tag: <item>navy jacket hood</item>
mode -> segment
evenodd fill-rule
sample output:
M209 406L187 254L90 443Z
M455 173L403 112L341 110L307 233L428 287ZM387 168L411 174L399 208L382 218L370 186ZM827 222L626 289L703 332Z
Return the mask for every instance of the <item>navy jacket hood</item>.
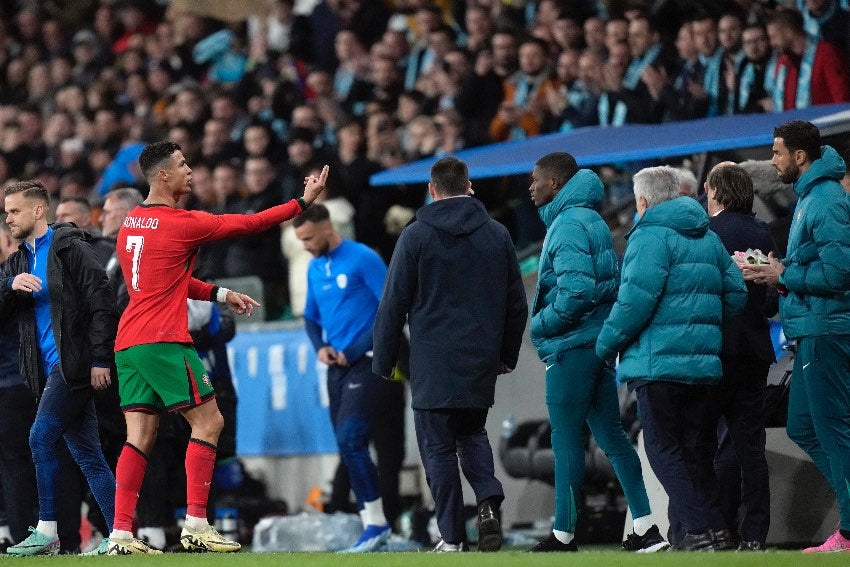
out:
M469 197L454 197L433 202L419 209L416 214L416 218L438 230L446 232L454 236L462 236L471 234L488 222L490 218L482 204L476 199Z

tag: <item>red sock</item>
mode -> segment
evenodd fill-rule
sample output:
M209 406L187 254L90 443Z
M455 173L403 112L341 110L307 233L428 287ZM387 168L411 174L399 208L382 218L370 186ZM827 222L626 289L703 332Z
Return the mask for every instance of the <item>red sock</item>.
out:
M113 529L132 532L132 525L138 498L148 462L148 457L133 445L126 442L118 459L116 474L115 512Z
M216 447L208 443L192 438L188 444L185 462L187 478L187 514L194 517L203 518L207 517L207 502L216 459Z

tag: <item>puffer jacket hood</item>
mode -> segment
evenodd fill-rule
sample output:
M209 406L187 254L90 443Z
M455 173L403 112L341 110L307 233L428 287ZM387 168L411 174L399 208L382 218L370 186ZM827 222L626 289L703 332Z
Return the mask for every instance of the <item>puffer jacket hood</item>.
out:
M542 361L567 350L593 345L601 327L615 300L619 278L618 264L608 225L595 209L603 196L603 184L593 171L584 169L578 171L556 195L552 202L540 208L539 214L548 228L540 258L537 284L532 306L531 339Z
M815 160L805 172L800 177L794 185L794 190L798 197L802 198L808 195L815 186L827 180L832 180L839 181L843 178L846 171L846 165L844 161L835 149L830 146L821 146L822 153L821 158Z
M663 226L674 230L684 236L694 238L703 236L709 230L709 218L706 212L696 200L690 197L679 197L648 208L643 216L633 228L630 234L639 229L650 226Z
M416 214L416 219L441 231L446 232L454 236L462 236L472 234L490 220L485 208L476 200L470 197L453 197L434 202L419 209Z
M604 192L604 185L595 173L587 169L580 169L558 192L553 200L539 209L539 214L547 228L551 226L557 216L564 210L571 207L579 207L596 208L602 199Z

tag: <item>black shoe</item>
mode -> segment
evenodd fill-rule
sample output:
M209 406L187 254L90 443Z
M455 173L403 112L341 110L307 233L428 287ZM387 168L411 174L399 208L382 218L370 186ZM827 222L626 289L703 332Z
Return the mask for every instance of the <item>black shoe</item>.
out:
M711 530L707 530L699 533L687 533L678 544L671 547L671 550L676 551L714 551L714 540L713 533Z
M554 533L550 533L547 537L537 543L535 546L528 550L530 552L578 552L577 546L574 540L567 544L562 543L555 537Z
M653 525L644 535L638 535L633 532L627 536L626 540L622 542L622 548L626 551L642 553L651 553L666 550L670 545L661 535L657 525Z
M498 507L494 506L490 500L483 500L478 507L477 525L478 531L478 551L487 552L492 552L499 551L502 545L503 539Z
M727 551L736 549L737 545L736 539L728 529L723 529L721 530L716 530L712 532L713 536L713 547L715 551Z
M741 541L738 547L737 546L737 551L750 551L757 552L766 551L766 547L765 544L759 541Z
M0 539L0 554L5 554L7 549L13 545L13 542L7 539Z

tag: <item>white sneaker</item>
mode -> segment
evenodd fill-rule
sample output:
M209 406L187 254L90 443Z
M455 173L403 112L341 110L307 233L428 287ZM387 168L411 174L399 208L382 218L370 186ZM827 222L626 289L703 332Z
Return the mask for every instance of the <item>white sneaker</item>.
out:
M468 545L465 541L458 544L454 544L448 543L441 539L436 546L432 551L437 553L444 552L465 552L469 551Z

